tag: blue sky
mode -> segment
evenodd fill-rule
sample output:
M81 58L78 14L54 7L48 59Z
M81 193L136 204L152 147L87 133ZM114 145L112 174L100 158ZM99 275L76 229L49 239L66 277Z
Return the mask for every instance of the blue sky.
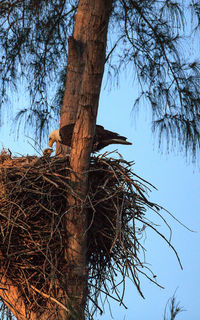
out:
M190 232L174 220L167 214L163 212L164 217L166 218L172 228L172 243L178 251L183 266L183 270L181 270L174 254L166 244L150 230L146 229L146 235L143 243L147 250L147 261L157 276L158 281L165 289L161 289L151 283L147 280L141 278L142 289L145 296L145 301L140 297L132 283L128 283L124 302L127 306L129 310L123 310L123 307L118 307L116 303L111 303L114 320L124 319L128 320L140 318L141 319L155 320L162 319L165 305L169 297L171 297L177 288L176 294L177 299L186 311L177 316L177 319L188 320L199 320L200 316L199 304L200 268L200 255L199 251L200 229L200 219L199 215L200 201L200 178L199 163L194 164L188 163L183 155L177 152L158 152L157 144L155 138L151 132L151 114L147 106L141 106L141 111L138 116L131 112L134 99L133 90L128 79L125 79L118 90L114 90L110 93L105 91L101 96L98 123L102 124L107 128L114 130L126 136L134 144L131 147L121 146L118 149L123 155L125 159L135 161L134 169L136 173L156 186L158 190L154 191L150 194L150 199L164 207L172 213L179 220L195 232ZM101 317L96 317L103 320L112 319L108 313ZM166 231L166 236L168 231L161 227L160 230Z
M158 282L166 288L163 290L141 277L141 285L145 299L141 298L133 284L128 280L124 302L128 308L119 307L117 303L110 301L113 319L118 320L130 320L139 318L145 320L159 320L163 318L164 308L168 298L172 296L177 288L177 299L186 311L179 315L176 319L187 320L199 320L200 316L199 304L200 298L199 294L200 280L200 252L199 247L200 241L200 220L199 216L200 200L200 175L199 164L187 163L183 155L177 152L173 153L158 152L156 141L151 131L151 115L147 106L141 106L141 112L137 115L131 112L135 97L132 84L129 79L124 76L118 89L114 89L110 92L106 89L102 90L99 109L98 122L107 128L126 136L134 144L130 146L119 146L118 150L126 160L135 161L134 171L157 187L158 191L153 191L150 195L150 199L164 207L195 232L190 232L163 212L164 216L170 224L173 232L172 243L178 251L184 270L180 269L177 259L171 249L148 228L142 243L147 249L146 259L152 269L157 276ZM0 145L10 149L15 154L31 155L36 153L33 147L31 139L25 137L21 129L19 140L16 140L14 130L10 130L10 122L4 117L3 125L1 130ZM107 320L111 318L108 305L104 305L106 313L102 316L97 315L95 319ZM23 101L23 96L15 99L14 108L18 107ZM160 231L166 231L166 236L168 231L161 226ZM112 146L104 150L114 150ZM46 142L42 147L48 147Z

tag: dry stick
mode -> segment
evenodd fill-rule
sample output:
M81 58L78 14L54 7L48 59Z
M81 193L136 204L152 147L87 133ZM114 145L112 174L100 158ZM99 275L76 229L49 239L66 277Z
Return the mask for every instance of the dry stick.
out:
M42 295L42 296L51 300L57 304L69 313L71 313L70 311L64 304L53 297L47 294L46 294L38 289L32 285L30 285L31 288L38 293Z
M155 212L156 206L145 197L149 184L132 172L130 168L131 163L111 158L108 159L101 155L101 157L91 159L90 176L90 188L86 205L90 209L91 221L87 231L92 231L92 245L88 253L92 257L91 261L90 279L94 281L95 287L89 282L89 288L96 300L101 291L121 303L123 302L125 283L122 292L119 297L117 281L115 277L118 271L122 276L122 282L127 276L131 276L139 292L141 293L139 277L139 273L149 276L139 269L143 267L150 271L140 260L138 256L139 247L144 250L137 237L135 224L136 220L148 225L159 234L157 230L147 221L144 215L148 207ZM14 257L9 261L10 265L15 262L15 268L21 268L20 281L25 279L23 291L26 295L25 289L32 286L35 269L31 264L31 250L35 251L34 257L41 259L40 272L38 276L43 285L48 285L48 279L45 263L57 268L58 260L54 261L53 251L56 243L48 241L49 230L51 230L49 239L53 239L54 233L60 246L62 241L62 217L67 214L67 210L63 212L62 206L58 207L58 218L49 205L53 204L55 192L58 185L60 192L67 187L69 192L76 193L68 184L70 168L66 168L66 158L52 159L48 161L38 162L22 168L10 167L6 170L4 181L8 182L6 188L14 193L9 193L6 201L10 203L11 209L7 206L1 210L0 217L4 234L12 228L11 221L6 212L10 212L10 217L16 212L14 228L20 228L22 239L20 244L22 248L30 248L30 252L25 252L24 260L18 255L19 260L15 261ZM23 203L27 196L24 190L28 190L34 200L35 194L37 199L31 207L24 208ZM110 293L104 281L110 280L117 296L117 299ZM15 244L9 242L11 255L17 255ZM26 228L29 224L34 228L34 233L28 234ZM41 232L37 229L37 225L40 221L45 222ZM40 294L52 300L50 296L36 288ZM43 213L40 217L40 212L48 214L49 219L45 221ZM102 232L99 228L98 218L103 224ZM26 222L22 221L23 215L27 218ZM15 272L12 279L17 281ZM102 178L102 183L98 182L98 177ZM44 248L48 248L48 252L44 253ZM100 309L96 301L94 306ZM33 296L35 303L40 303ZM62 273L59 267L56 272ZM108 253L112 246L112 254ZM129 225L132 219L133 226ZM15 187L17 182L19 190ZM44 175L48 181L44 181ZM14 233L13 239L17 238Z
M181 268L182 269L183 269L180 259L177 252L173 246L162 233L161 233L155 228L150 224L139 219L138 220L142 222L151 228L161 237L165 240L174 252L176 256L178 261Z

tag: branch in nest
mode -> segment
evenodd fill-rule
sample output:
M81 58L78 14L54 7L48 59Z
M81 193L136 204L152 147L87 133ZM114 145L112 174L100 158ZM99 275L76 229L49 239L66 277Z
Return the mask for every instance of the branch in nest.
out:
M26 158L10 159L1 166L1 171L0 222L1 226L0 233L0 248L3 257L2 262L7 273L7 277L18 285L32 308L44 310L48 299L56 303L69 312L68 308L62 304L56 294L58 285L67 295L67 289L63 284L63 279L67 276L64 269L66 264L63 247L67 245L66 222L68 211L66 192L70 192L76 198L76 192L69 183L69 158L42 157L27 163ZM150 269L145 266L145 249L141 241L141 236L147 225L168 243L175 253L180 264L180 260L175 249L167 238L158 231L154 223L149 221L146 215L148 211L156 213L166 225L170 228L160 211L161 207L148 200L148 193L153 186L133 172L133 162L128 162L123 159L115 159L105 154L97 157L91 157L91 161L89 173L89 189L87 198L84 204L87 208L88 216L87 238L88 244L87 256L89 272L88 279L88 297L93 303L94 309L101 310L97 300L101 293L116 300L123 305L126 277L131 277L139 293L143 297L140 281L140 275L144 275L154 283L159 285ZM112 288L112 293L107 289L108 282ZM119 283L117 275L122 277ZM29 288L33 289L38 295L32 292ZM122 285L122 291L118 290Z

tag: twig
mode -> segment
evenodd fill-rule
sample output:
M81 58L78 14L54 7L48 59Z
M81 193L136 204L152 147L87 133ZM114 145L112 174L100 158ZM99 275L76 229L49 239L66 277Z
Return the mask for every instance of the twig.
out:
M70 311L64 304L53 297L47 294L46 294L38 289L32 285L30 287L35 291L40 294L44 297L49 299L56 303L58 305L69 313L71 313Z

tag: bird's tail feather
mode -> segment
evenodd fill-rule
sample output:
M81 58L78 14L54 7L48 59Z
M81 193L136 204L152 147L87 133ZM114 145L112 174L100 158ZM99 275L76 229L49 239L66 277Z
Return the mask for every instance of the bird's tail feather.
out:
M104 140L104 143L107 144L121 144L128 145L132 145L132 143L122 139L119 139L115 138L117 139L112 139Z

